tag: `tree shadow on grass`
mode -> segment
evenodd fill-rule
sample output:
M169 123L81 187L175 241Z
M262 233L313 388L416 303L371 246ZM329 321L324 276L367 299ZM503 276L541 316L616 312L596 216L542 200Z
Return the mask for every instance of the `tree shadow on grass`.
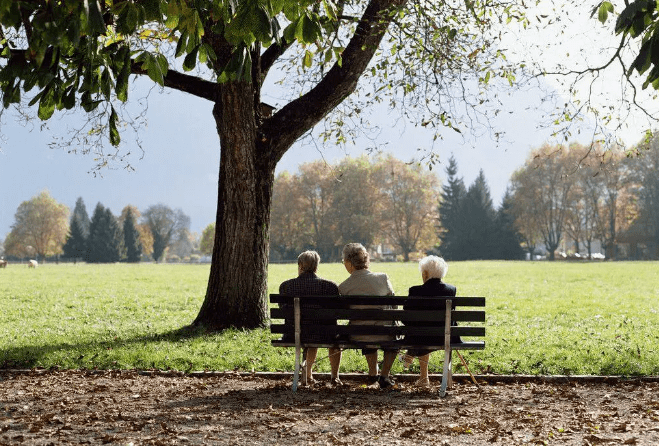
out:
M211 331L202 326L195 326L190 325L159 333L143 335L137 335L133 337L116 337L111 340L98 340L75 343L63 342L55 344L33 345L11 347L0 351L0 369L29 369L38 367L42 360L57 352L68 351L77 353L95 351L97 356L101 351L109 351L133 344L143 344L165 342L174 342L201 338L210 334L217 334L217 331ZM83 362L84 354L73 361L80 362L79 367L86 368Z

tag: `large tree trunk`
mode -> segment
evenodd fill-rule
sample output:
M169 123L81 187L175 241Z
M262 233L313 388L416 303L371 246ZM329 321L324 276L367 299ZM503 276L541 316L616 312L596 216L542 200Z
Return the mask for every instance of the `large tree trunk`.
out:
M266 311L269 220L275 165L260 149L257 135L253 102L254 94L251 86L245 83L229 83L222 86L222 99L213 111L221 143L221 154L214 248L206 298L194 324L217 330L230 327L243 328L253 328L266 325Z
M354 91L361 76L377 50L392 18L391 10L402 4L406 0L370 0L352 38L342 54L341 63L335 64L318 84L307 93L289 103L270 118L263 117L259 110L262 76L285 48L273 44L262 55L259 48L252 50L252 82L228 82L224 84L196 83L184 90L214 101L216 105L213 111L221 144L221 153L215 238L211 268L206 298L194 323L217 331L228 327L253 328L266 325L266 313L268 246L271 201L276 164L297 139L314 126ZM167 74L166 85L181 89L188 77L184 75L171 76ZM206 38L209 42L217 44L216 53L221 54L225 40Z

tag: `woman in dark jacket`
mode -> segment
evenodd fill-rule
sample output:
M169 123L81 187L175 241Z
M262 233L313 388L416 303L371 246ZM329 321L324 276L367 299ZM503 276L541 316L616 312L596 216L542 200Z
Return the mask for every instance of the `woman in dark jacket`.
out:
M428 256L419 261L419 268L422 276L423 284L409 288L409 298L404 306L404 310L435 310L440 311L444 310L444 302L441 300L432 301L416 299L412 296L427 297L454 297L456 294L456 287L442 281L448 270L448 265L441 257L433 256ZM415 357L419 357L420 369L420 377L416 384L418 386L425 387L429 387L428 366L431 350L422 350L408 350L404 360L406 368L412 363ZM444 344L444 337L436 338L424 337L423 342L429 344ZM452 337L451 342L460 342L459 337ZM411 322L405 325L415 325Z

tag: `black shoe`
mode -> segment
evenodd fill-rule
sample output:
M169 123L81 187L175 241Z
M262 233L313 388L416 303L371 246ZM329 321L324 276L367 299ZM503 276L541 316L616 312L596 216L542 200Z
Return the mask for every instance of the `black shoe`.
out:
M378 379L378 383L380 387L380 389L386 389L394 386L395 384L391 378L390 377L380 376Z

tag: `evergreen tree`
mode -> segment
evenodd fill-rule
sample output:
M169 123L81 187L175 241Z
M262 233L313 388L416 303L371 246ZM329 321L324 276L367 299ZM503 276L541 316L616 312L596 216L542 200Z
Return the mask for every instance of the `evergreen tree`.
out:
M85 239L89 238L90 224L90 220L82 197L79 197L76 201L72 216L72 221L75 216L78 221Z
M462 259L491 259L496 257L496 241L494 231L495 212L489 189L482 169L479 174L467 191L459 217L462 238L461 243L462 248L460 254Z
M87 250L87 240L89 236L89 232L90 222L83 199L79 197L76 202L70 221L70 225L69 232L66 243L63 247L64 257L71 258L75 261L79 258L84 258Z
M121 229L116 219L112 214L110 210L103 207L101 203L98 203L93 214L90 226L90 235L88 240L87 253L87 261L91 263L106 263L117 262L121 260L123 252L123 243Z
M524 251L521 246L521 238L514 224L515 220L512 210L513 208L513 196L509 188L507 189L500 207L497 212L495 223L496 256L494 258L506 260L520 260L524 258Z
M69 233L67 240L63 247L63 257L74 259L74 261L85 256L87 248L87 242L82 225L79 219L74 213L71 218Z
M461 258L462 245L464 240L462 233L461 208L466 194L466 189L462 178L457 177L458 168L457 163L453 155L449 160L449 164L446 169L447 179L447 183L442 186L441 199L439 206L439 218L438 235L440 239L439 252L448 260L457 260Z
M142 251L142 246L140 240L140 235L137 229L134 215L131 209L129 208L126 215L123 226L124 246L126 250L126 262L140 262Z

